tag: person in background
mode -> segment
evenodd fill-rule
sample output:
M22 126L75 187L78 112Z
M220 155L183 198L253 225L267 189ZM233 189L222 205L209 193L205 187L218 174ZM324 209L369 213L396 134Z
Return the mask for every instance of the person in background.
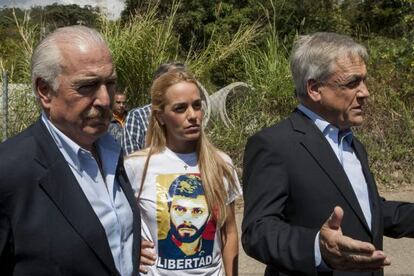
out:
M127 115L126 102L126 95L124 92L118 91L115 93L114 100L112 106L112 119L110 124L108 128L108 132L112 135L119 144L121 144L122 138L122 132L125 124L125 120Z
M146 149L129 155L126 159L125 168L135 191L139 207L142 211L142 221L143 249L140 270L151 275L229 275L237 275L238 257L238 236L235 218L234 201L242 192L231 158L211 145L202 127L203 116L201 90L195 78L187 70L176 69L166 72L154 80L151 89L152 111L146 141Z
M40 118L24 131L0 144L0 275L30 275L34 276L61 275L138 275L140 252L140 217L132 189L124 170L121 148L107 132L111 116L110 108L116 88L116 73L107 43L97 31L83 26L72 26L58 29L44 38L33 51L31 62L32 87L42 110Z
M242 228L242 244L247 254L267 265L265 275L367 275L383 275L383 267L391 264L383 250L383 235L396 238L403 237L414 237L414 203L387 201L379 196L374 178L369 168L368 156L363 145L354 135L351 128L362 124L369 92L366 84L368 55L366 48L345 35L323 32L299 37L295 43L291 57L291 69L299 105L288 118L250 137L246 146L244 159L243 186L245 207Z
M129 111L127 116L125 125L122 132L122 141L121 145L124 150L126 155L130 154L136 151L143 149L145 146L145 138L149 122L149 119L151 111L151 104L149 104L144 106L135 108ZM174 69L182 70L186 69L184 64L179 62L162 63L157 69L154 75L153 80L157 79L162 74Z

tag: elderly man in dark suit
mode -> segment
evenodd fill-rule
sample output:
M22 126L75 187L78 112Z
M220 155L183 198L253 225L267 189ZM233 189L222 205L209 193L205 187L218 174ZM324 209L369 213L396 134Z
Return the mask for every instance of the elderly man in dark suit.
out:
M366 84L366 61L368 57L366 48L346 36L330 33L317 33L300 37L295 43L291 59L291 70L300 104L290 117L271 127L261 131L249 139L245 152L243 181L245 209L242 231L242 243L247 254L266 264L266 275L383 275L383 267L391 262L382 250L383 234L392 237L414 236L414 204L408 203L387 201L379 196L373 175L370 171L366 151L358 139L354 137L350 128L362 124L364 117L364 108L369 94Z
M115 90L116 74L107 44L99 33L92 29L80 26L59 28L41 41L34 51L31 62L32 84L42 110L41 118L26 130L0 145L0 275L138 275L140 244L140 218L132 190L124 170L121 149L107 131L110 120L110 108Z

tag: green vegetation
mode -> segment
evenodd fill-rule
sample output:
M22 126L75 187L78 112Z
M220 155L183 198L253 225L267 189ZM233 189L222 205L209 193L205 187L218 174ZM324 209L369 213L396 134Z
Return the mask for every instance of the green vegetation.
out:
M260 129L276 122L287 116L297 104L293 96L293 89L288 62L292 42L297 35L319 31L332 31L349 34L368 47L371 57L368 69L370 74L369 85L371 96L366 123L355 131L367 146L373 171L382 189L392 189L414 184L414 93L414 2L410 0L391 1L331 0L264 0L260 1L246 0L240 1L232 0L220 1L174 0L157 1L129 0L120 20L110 21L90 7L64 6L55 5L30 10L30 18L22 10L0 9L0 51L1 55L0 66L9 71L13 82L29 83L28 64L31 51L41 36L59 26L80 23L98 28L107 39L112 50L117 68L120 88L127 88L130 107L149 103L148 93L154 69L161 63L177 59L186 63L211 93L234 81L244 81L255 89L247 93L235 93L229 101L228 113L235 127L228 129L220 120L212 118L208 126L208 132L215 144L232 156L237 166L241 166L244 146L248 137ZM33 99L27 89L14 101L12 134L17 132L34 120L38 111L33 104Z

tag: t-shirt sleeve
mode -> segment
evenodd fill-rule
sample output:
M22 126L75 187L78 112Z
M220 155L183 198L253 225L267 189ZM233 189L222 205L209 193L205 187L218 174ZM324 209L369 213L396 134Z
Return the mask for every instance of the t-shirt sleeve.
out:
M132 157L128 157L124 162L124 166L129 180L133 190L136 195L139 191L140 184L142 176L142 158Z
M232 168L234 181L235 181L234 185L230 185L226 179L224 179L224 184L226 188L228 197L227 198L226 204L229 205L242 195L242 191L240 183L235 166L234 166L232 161L230 157L226 154L225 153L221 153L224 160Z

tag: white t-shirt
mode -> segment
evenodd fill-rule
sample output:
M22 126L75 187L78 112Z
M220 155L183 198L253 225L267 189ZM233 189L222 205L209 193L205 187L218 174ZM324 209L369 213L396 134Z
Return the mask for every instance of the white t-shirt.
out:
M142 239L155 243L155 251L157 258L155 265L149 267L148 275L224 275L224 268L221 253L222 246L220 232L208 209L201 183L200 173L198 168L196 153L184 154L176 154L167 148L162 152L151 156L146 177L140 197L139 204L142 222ZM132 155L125 160L125 168L136 195L138 197L144 167L147 156L136 156ZM228 194L227 205L241 195L241 189L235 170L234 172L237 188L229 188L231 185L224 181ZM231 159L224 152L222 156L225 161L232 165Z

